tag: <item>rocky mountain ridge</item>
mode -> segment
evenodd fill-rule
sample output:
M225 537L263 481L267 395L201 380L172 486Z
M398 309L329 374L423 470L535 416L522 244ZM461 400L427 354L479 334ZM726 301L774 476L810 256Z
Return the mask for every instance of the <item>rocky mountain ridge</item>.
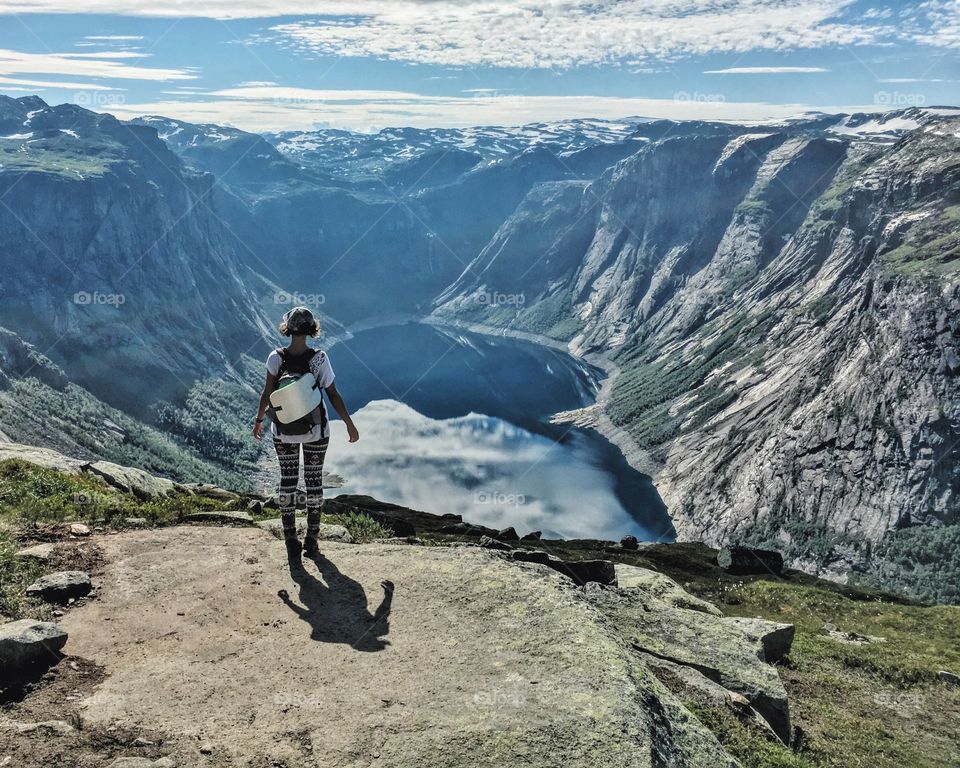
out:
M862 566L891 530L957 524L957 134L957 109L915 109L872 115L812 115L765 125L650 120L456 132L389 131L370 137L324 133L278 142L232 129L153 118L124 123L79 108L0 98L0 186L16 204L0 212L5 266L18 272L17 289L8 284L0 320L96 397L166 430L195 450L227 463L239 452L231 404L253 396L255 367L285 288L315 296L322 312L349 323L382 314L405 313L539 334L569 342L573 352L606 354L620 370L605 414L644 451L682 536L719 544L740 538L781 547L798 564L840 577ZM218 429L194 407L217 391L229 391L215 417L230 429ZM364 170L333 172L341 148Z

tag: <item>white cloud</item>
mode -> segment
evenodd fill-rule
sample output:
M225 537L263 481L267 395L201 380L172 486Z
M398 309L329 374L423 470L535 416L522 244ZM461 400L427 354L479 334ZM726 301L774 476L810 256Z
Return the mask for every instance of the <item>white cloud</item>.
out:
M799 73L823 73L831 71L825 68L817 67L785 66L755 66L753 67L733 67L724 69L708 70L704 71L704 74L776 74Z
M93 41L114 42L112 41L129 42L142 41L145 37L137 35L89 35L82 38L86 40Z
M304 49L327 55L363 56L436 65L544 68L629 61L634 65L653 59L667 59L691 55L865 44L875 41L890 28L838 21L837 15L852 3L848 0L803 0L786 4L776 0L723 0L707 3L691 0L573 0L554 2L479 0L467 4L458 0L392 0L388 3L377 0L321 0L313 6L315 13L336 18L297 21L272 27Z
M543 68L612 63L642 68L652 61L707 54L794 50L909 41L944 47L960 47L960 0L929 0L902 5L894 14L889 7L865 8L854 0L579 0L198 0L155 0L149 4L136 0L0 0L0 13L59 12L165 17L258 18L294 17L298 20L271 28L287 42L306 51L328 55L367 57L435 65ZM102 35L86 38L106 42L135 36Z
M164 81L194 79L196 75L185 70L135 66L123 63L117 59L131 58L122 52L111 52L102 56L90 54L66 53L54 53L38 54L21 52L7 49L0 49L0 75L40 75L53 74L71 77L99 78ZM81 87L68 84L64 87Z
M583 96L562 96L482 95L463 97L424 96L401 91L340 91L278 88L274 89L235 89L200 95L185 101L164 100L147 103L128 103L112 106L106 110L126 118L143 115L161 115L199 123L220 123L254 131L303 130L324 124L330 127L364 131L388 127L462 127L480 125L512 125L577 118L619 118L638 115L654 118L756 121L779 119L814 109L837 112L878 111L876 106L815 107L799 104L772 104L756 102L700 101L685 93L676 99L655 99Z
M112 91L117 89L105 85L73 82L57 81L51 81L16 78L0 77L0 85L4 86L2 90L9 91L16 90L18 91L30 88L46 88L75 89L85 91ZM16 86L24 86L27 88L8 88L7 85Z
M937 78L922 78L901 77L897 78L882 78L876 82L893 84L900 83L942 83L957 82L956 80Z

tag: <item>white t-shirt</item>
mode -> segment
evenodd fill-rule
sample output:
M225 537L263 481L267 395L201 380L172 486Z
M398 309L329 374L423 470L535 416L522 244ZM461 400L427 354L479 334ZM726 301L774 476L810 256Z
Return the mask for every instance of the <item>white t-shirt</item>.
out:
M293 435L281 434L272 419L270 426L271 435L285 443L299 443L312 442L329 437L330 433L328 419L326 430L322 430L321 424L316 424L311 431L303 434ZM323 390L334 382L335 376L328 357L324 351L318 351L310 360L310 369ZM280 354L274 349L267 358L266 365L268 372L275 377L278 373L282 362ZM326 404L321 400L321 406L326 414Z

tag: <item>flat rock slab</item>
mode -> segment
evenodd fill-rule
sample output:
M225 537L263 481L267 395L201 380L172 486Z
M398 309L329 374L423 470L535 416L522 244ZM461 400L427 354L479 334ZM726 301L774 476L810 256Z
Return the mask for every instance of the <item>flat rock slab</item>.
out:
M639 589L678 608L685 608L699 611L716 616L722 616L721 611L710 603L690 594L672 579L665 575L656 571L635 566L617 563L615 567L617 583L620 588L627 589Z
M324 540L339 541L345 543L353 543L352 537L344 526L333 524L320 523L318 538ZM278 537L282 537L282 522L280 518L272 518L267 520L260 521L255 524L262 529L270 532ZM296 517L296 527L298 536L302 538L306 531L306 522L305 517Z
M17 551L16 556L23 558L31 558L43 562L49 561L54 552L56 544L53 542L46 542L21 549Z
M204 765L207 753L225 765L308 765L318 767L463 768L495 765L552 768L561 764L586 768L669 765L677 768L736 765L708 731L689 715L568 580L541 566L515 562L477 548L411 547L407 545L327 543L321 556L290 565L283 542L255 528L181 526L124 532L103 541L105 564L98 599L72 610L63 622L71 634L71 652L104 667L105 679L84 702L84 721L93 725L138 728L165 734L164 750L179 765Z
M192 513L183 517L184 522L201 522L222 523L252 525L256 524L254 519L249 512L236 510L237 511L205 511Z
M119 465L105 461L98 461L84 466L83 471L100 478L110 486L123 492L130 493L141 499L147 499L171 495L176 490L176 484L168 479L154 476L143 470Z
M59 662L59 652L67 642L68 633L55 623L34 621L29 619L24 619L0 625L0 679L5 681L18 679L37 667L45 668Z
M90 576L86 573L81 571L59 571L42 577L27 587L25 592L28 596L38 598L48 602L65 603L72 599L76 599L85 596L91 591L92 587Z

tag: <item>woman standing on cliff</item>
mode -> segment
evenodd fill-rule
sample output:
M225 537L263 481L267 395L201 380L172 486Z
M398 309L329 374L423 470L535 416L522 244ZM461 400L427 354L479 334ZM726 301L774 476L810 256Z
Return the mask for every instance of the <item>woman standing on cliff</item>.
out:
M320 330L319 323L307 307L295 307L284 315L279 327L281 334L290 338L290 345L272 350L266 361L267 373L253 429L254 439L262 440L265 415L270 411L270 429L280 466L279 500L284 537L288 552L299 555L300 549L295 522L295 511L301 448L303 452L304 478L306 493L307 527L303 550L308 554L319 552L317 540L323 503L323 466L330 433L325 404L321 396L318 406L304 417L288 424L281 423L271 408L271 395L287 382L295 382L301 377L310 377L314 380L313 389L319 388L325 391L332 406L346 425L350 443L359 440L359 433L334 382L334 374L327 353L308 346L307 339L318 337Z

